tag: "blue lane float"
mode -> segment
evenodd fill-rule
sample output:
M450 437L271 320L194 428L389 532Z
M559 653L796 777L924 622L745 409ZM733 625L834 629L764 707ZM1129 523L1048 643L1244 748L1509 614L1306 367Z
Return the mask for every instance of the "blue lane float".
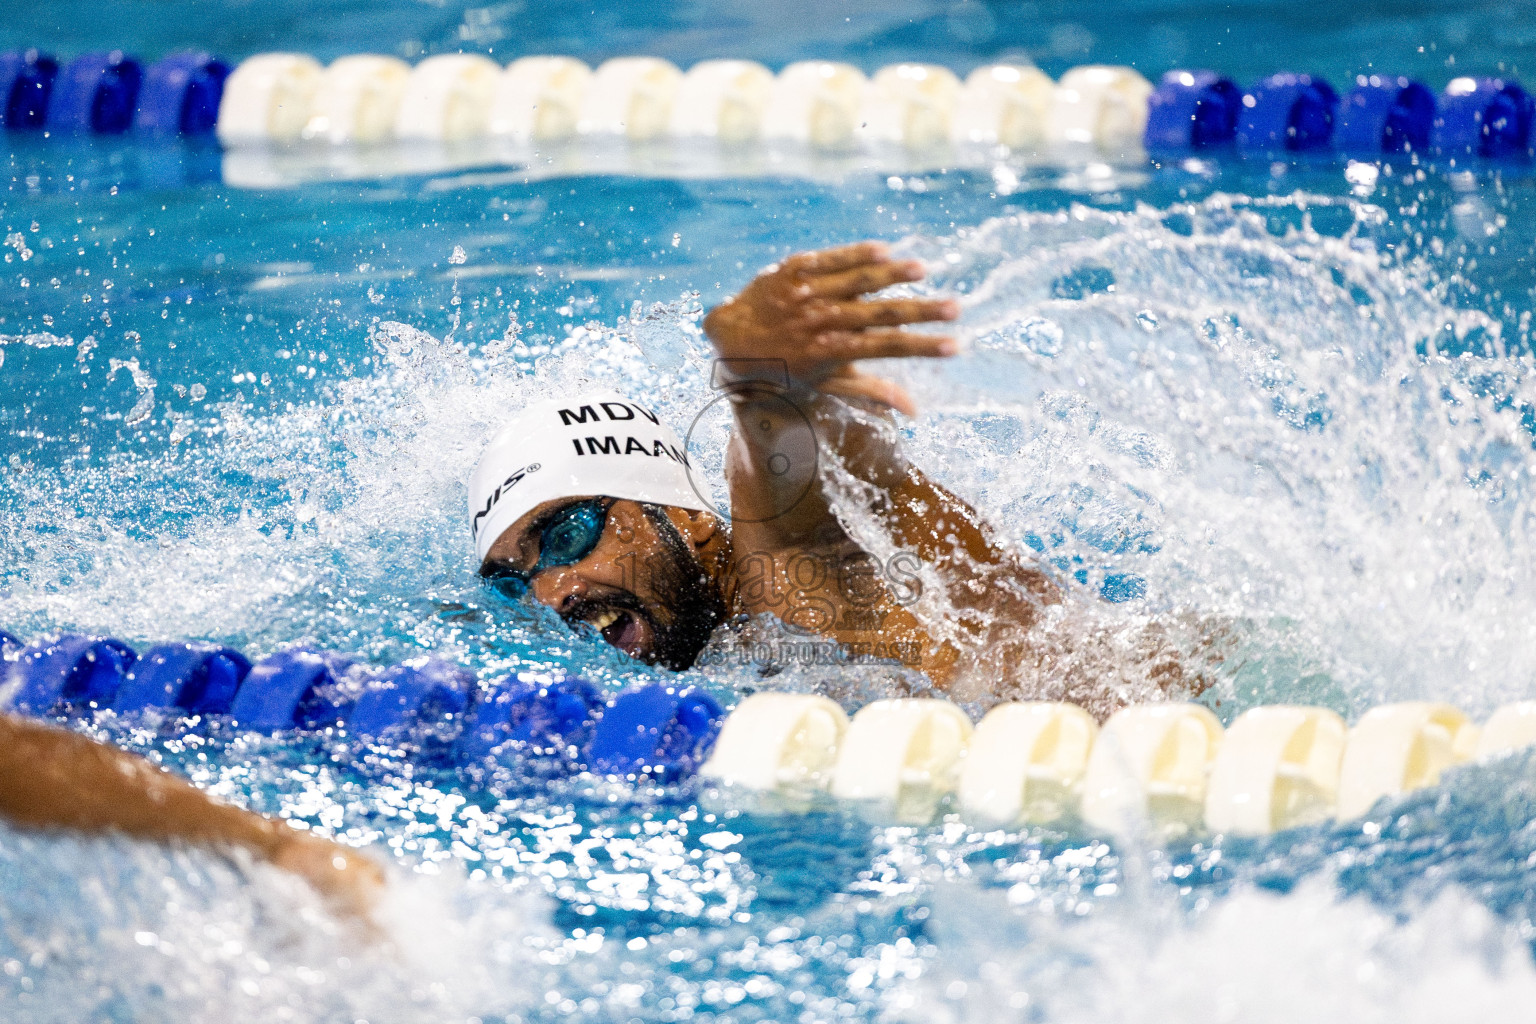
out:
M0 53L0 123L8 130L40 129L44 127L50 99L60 66L53 57L36 49Z
M1325 80L1304 74L1280 73L1265 78L1248 90L1242 98L1243 107L1236 134L1237 147L1244 153L1258 155L1281 152L1309 152L1322 149L1330 145L1338 102L1337 94Z
M1176 70L1165 73L1150 99L1144 141L1150 152L1206 149L1228 145L1234 140L1242 107L1242 90L1231 80L1209 71Z
M341 694L340 678L350 664L348 659L301 648L274 653L255 664L243 682L229 709L230 718L240 727L263 732L274 732L293 729L321 729L339 724L345 716L348 703Z
M58 76L48 105L47 126L52 131L79 133L121 134L131 127L143 76L142 67L136 59L119 51L84 53L71 61Z
M479 690L472 670L436 658L371 672L351 657L301 647L277 652L253 664L233 647L176 642L153 646L141 658L130 646L111 638L69 634L29 645L0 630L1 679L11 694L4 710L43 716L88 713L109 708L122 714L162 708L193 716L225 716L235 728L269 733L342 727L363 740L391 739L406 730L450 724L432 740L436 755L465 767L482 768L531 756L560 758L561 769L672 781L695 772L710 755L726 714L720 704L706 692L654 682L611 696L584 678L513 673L487 690Z
M591 682L573 676L544 681L516 674L500 681L475 707L457 744L457 757L461 764L480 763L499 755L534 754L560 754L583 747L591 737L595 720L603 708L603 700Z
M353 705L347 720L349 731L363 739L378 739L421 724L444 721L463 714L469 705L476 682L474 674L462 666L435 659L420 665L398 665L384 671L373 681Z
M231 69L227 63L206 52L185 52L170 55L151 65L145 72L133 123L135 130L164 135L210 135L215 129L224 86Z
M151 648L135 663L111 705L118 712L136 712L148 709L175 709L195 715L228 713L241 684L251 670L251 663L243 654L228 647L171 643Z
M1439 153L1452 158L1470 156L1497 159L1526 155L1530 151L1533 108L1532 97L1516 83L1500 78L1468 78L1454 79L1442 95L1439 114L1435 122L1435 142Z
M36 715L48 715L86 708L108 708L138 656L131 648L117 640L94 636L67 634L53 641L35 644L24 649L9 670L18 683L11 701L12 709Z
M1341 152L1365 156L1388 155L1407 152L1429 153L1437 110L1434 94L1423 84L1400 76L1362 75L1357 77L1355 86L1340 103L1335 134L1335 145Z
M724 712L714 699L702 691L655 683L622 693L610 702L595 727L584 758L590 771L619 776L645 774L668 780L692 773L706 760L718 735Z

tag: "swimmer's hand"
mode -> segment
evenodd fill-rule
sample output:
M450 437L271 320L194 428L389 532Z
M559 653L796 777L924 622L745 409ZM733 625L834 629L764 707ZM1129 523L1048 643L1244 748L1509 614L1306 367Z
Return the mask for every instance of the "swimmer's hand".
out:
M304 879L337 911L357 919L367 925L384 888L385 876L375 861L355 850L323 838L278 824L278 839L265 855L269 862Z
M868 299L861 297L895 284L920 280L924 271L919 261L894 261L884 243L867 242L792 256L760 273L740 294L710 311L703 326L722 360L766 360L774 370L785 368L793 381L836 396L865 398L910 415L916 411L909 394L894 382L861 372L853 363L860 359L900 357L948 357L958 350L952 337L903 330L904 325L957 319L960 309L953 299L898 298Z

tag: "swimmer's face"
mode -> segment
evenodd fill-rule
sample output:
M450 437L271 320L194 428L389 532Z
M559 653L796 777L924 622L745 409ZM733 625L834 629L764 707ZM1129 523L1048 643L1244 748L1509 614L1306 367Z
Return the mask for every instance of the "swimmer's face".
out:
M538 505L503 532L489 551L481 571L506 593L525 593L556 611L569 625L589 627L610 644L643 661L679 670L690 666L724 612L715 573L726 538L717 520L708 513L601 497L563 499Z

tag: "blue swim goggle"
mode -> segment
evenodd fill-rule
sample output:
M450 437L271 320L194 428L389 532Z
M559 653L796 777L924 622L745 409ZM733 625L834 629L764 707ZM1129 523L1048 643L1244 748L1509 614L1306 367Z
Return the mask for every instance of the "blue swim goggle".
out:
M524 570L504 563L493 566L484 572L487 581L505 596L516 599L525 594L534 576L547 569L575 564L590 555L600 541L613 499L591 498L562 507L534 526L539 548L538 562L530 569Z

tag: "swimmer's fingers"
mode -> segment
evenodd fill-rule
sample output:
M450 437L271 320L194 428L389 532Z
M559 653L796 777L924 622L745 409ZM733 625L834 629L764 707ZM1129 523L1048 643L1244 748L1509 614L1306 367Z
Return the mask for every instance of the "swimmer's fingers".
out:
M889 380L853 371L829 378L819 383L816 388L824 393L846 398L864 399L894 409L908 416L916 416L916 407L911 397L903 387Z
M852 299L864 294L875 292L894 284L918 281L925 275L922 263L915 261L882 261L843 271L818 275L805 279L802 287L812 296L825 299Z
M790 256L780 263L778 269L789 274L825 274L848 270L870 264L889 260L888 246L881 242L862 242L840 247L800 253Z
M846 361L877 358L907 358L911 357L940 358L952 356L958 351L957 342L952 337L891 329L871 329L859 331L828 331L818 336L817 341L822 356L829 361Z
M807 309L800 315L801 322L823 330L853 330L875 327L890 327L916 323L954 320L960 316L960 306L954 299L926 299L908 298L838 303L831 303Z

